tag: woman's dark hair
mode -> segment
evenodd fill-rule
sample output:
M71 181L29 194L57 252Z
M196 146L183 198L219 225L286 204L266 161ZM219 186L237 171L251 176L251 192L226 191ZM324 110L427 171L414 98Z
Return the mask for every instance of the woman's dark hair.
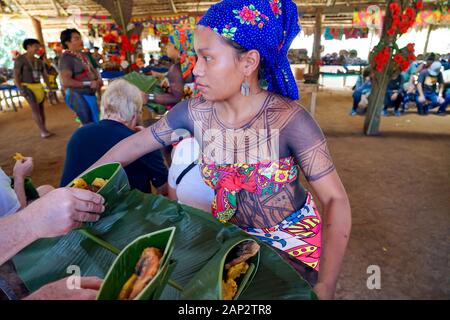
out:
M371 75L372 71L371 67L366 67L363 71L363 78L365 78Z
M236 55L238 58L243 54L244 54L251 50L248 50L236 42L228 38L222 37L220 37L223 42L228 45L232 47L235 51ZM258 67L258 79L261 79L262 77L261 71L262 73L261 66L263 61L261 57L260 63Z
M80 32L77 29L73 28L68 28L70 29L66 29L61 32L60 39L62 45L64 49L68 49L68 47L66 43L67 42L71 41L72 35L74 33L76 33L81 36Z
M28 46L36 44L40 44L40 43L37 39L31 38L27 38L29 39L25 39L23 43L23 47L26 51L28 47Z
M249 51L236 42L228 38L222 37L219 38L226 43L226 44L230 46L234 49L235 49L237 55L240 55L245 53Z

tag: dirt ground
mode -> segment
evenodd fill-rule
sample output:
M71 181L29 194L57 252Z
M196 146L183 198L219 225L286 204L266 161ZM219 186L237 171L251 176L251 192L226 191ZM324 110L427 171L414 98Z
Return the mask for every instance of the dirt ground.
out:
M349 196L352 209L352 232L337 290L337 299L450 299L449 275L450 229L450 114L445 117L439 117L432 114L421 118L412 111L401 117L387 117L382 119L381 134L376 137L367 137L362 134L363 116L348 117L351 104L351 91L327 91L318 92L316 119L326 135L337 168ZM11 157L16 151L28 156L33 156L35 165L33 179L36 185L47 184L58 185L65 155L65 146L71 134L78 126L71 111L65 105L47 106L48 128L57 135L42 141L34 124L28 106L16 112L0 112L0 165L9 175L12 171L13 162ZM379 266L381 274L381 289L371 289L367 288L368 266ZM310 104L306 93L304 105Z

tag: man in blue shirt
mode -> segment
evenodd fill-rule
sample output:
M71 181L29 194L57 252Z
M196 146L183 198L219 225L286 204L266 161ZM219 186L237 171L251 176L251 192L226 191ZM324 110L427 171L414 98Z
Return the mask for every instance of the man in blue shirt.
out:
M429 68L422 71L419 76L417 85L418 95L416 101L419 115L428 115L428 110L438 106L444 104L445 100L443 97L444 83L442 74L440 70L442 65L439 61L435 61ZM439 84L439 87L436 85ZM427 99L429 102L428 104Z
M110 149L120 141L127 138L136 132L142 111L142 95L139 89L122 78L111 83L103 96L101 105L102 119L98 124L92 123L79 128L73 135L68 143L66 157L63 174L61 180L61 186L66 186L75 178L87 169L99 159ZM156 151L142 157L125 168L131 187L147 193L151 191L151 184L163 195L167 194L167 181L168 171L165 165L160 151Z

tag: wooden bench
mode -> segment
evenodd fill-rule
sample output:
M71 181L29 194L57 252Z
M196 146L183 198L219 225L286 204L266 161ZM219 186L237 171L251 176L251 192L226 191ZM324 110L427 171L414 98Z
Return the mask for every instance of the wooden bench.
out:
M17 107L14 101L14 98L17 98L19 105L20 108L23 108L20 98L21 97L20 92L16 86L7 84L2 84L0 87L1 94L0 101L0 111L3 111L3 108L1 104L1 101L5 101L6 106L10 109L12 108L15 111L17 111Z
M297 86L300 92L305 93L310 93L311 95L309 110L311 115L314 117L315 116L316 104L317 93L319 89L319 85L317 84L306 84L300 81L297 81Z

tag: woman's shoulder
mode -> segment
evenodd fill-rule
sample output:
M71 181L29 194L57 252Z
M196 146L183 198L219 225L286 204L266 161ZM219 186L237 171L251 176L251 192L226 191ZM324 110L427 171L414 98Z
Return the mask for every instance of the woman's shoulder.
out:
M277 123L277 127L281 129L293 122L300 117L309 115L308 111L301 105L296 101L280 95L272 93L270 93L267 99L267 104L265 110L266 118L269 122L269 124L273 124Z

